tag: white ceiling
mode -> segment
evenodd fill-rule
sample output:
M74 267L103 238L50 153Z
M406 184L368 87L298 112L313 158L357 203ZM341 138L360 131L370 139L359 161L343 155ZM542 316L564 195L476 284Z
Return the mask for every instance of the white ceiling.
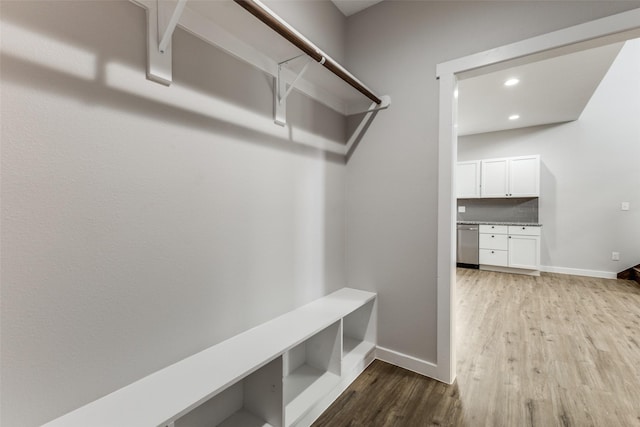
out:
M460 80L458 84L458 135L465 135L577 120L620 50L623 42L578 52L573 53ZM516 86L506 87L503 82L511 78L517 78L521 81ZM521 117L512 121L507 118L515 113Z
M349 16L367 8L378 3L383 0L331 0L345 16Z

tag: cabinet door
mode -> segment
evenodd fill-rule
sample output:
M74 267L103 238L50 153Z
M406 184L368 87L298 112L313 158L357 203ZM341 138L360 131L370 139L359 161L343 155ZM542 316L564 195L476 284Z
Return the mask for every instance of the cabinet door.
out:
M456 176L457 198L480 198L480 161L468 161L466 162L458 162Z
M508 193L510 197L539 197L539 156L524 156L509 159L509 164L508 179L509 183L508 188Z
M481 190L481 197L508 197L507 179L508 169L508 159L493 159L491 160L483 160L481 163L482 174L481 172L481 181L482 185Z
M510 235L508 241L508 267L536 270L539 270L539 253L540 237L536 236Z

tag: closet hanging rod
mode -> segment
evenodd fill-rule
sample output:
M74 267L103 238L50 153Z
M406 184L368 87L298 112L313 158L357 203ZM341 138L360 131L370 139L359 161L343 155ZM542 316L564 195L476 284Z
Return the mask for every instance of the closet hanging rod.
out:
M322 51L258 0L233 0L238 4L301 50L313 59L318 62L348 84L360 92L375 103L380 105L382 102L381 98L377 96L361 82L338 63Z

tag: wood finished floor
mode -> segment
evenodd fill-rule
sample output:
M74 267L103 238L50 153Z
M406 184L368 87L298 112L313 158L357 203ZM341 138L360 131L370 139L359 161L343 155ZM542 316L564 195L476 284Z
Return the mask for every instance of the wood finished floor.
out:
M542 427L595 426L640 426L640 287L634 282L551 274L535 277L461 269L457 271L457 381L452 385L447 385L379 361L374 362L313 425L313 427L442 426L538 426Z

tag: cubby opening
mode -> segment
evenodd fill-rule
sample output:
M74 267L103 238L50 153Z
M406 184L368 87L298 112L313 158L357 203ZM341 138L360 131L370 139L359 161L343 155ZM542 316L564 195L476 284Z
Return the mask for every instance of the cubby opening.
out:
M372 300L343 318L343 341L342 368L343 372L349 372L363 362L368 354L375 349L376 336L375 300Z
M282 381L283 369L282 357L279 357L246 377L230 386L190 412L175 421L175 427L283 427L283 399L283 385Z
M284 354L284 375L285 426L289 426L296 422L308 412L319 400L340 383L341 365L341 322L338 321L314 335L305 341L291 349Z

